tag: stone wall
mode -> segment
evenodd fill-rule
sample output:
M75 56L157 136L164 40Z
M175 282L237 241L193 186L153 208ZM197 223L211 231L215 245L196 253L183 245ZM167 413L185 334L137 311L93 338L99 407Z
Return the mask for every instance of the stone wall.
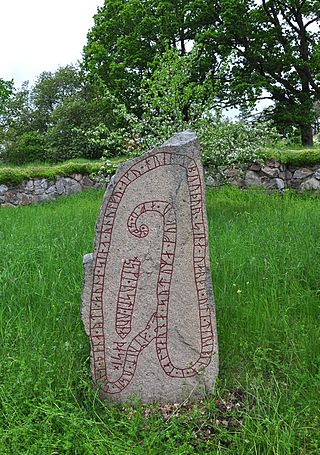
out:
M79 192L86 188L94 187L96 188L105 186L106 185L93 180L87 175L73 174L69 177L59 177L54 181L43 178L35 178L24 182L14 187L2 184L0 186L0 207L13 207L46 201L55 199L60 196L68 195Z
M270 160L263 164L252 163L245 165L228 168L224 167L215 172L211 171L206 171L206 182L207 186L220 186L226 183L242 188L257 187L273 190L283 190L286 188L291 188L299 190L320 190L320 164L312 166L298 167L284 165L274 160ZM101 188L105 187L105 183L96 182L87 175L73 174L69 177L59 177L54 181L43 178L36 178L26 181L14 187L8 185L0 184L0 207L13 207L46 201L55 199L60 196L68 195L79 192L86 188Z
M283 190L287 188L291 188L299 190L320 190L320 164L309 166L300 167L282 164L275 160L270 160L263 164L252 163L241 166L236 166L229 168L222 168L215 172L206 172L206 184L209 186L221 186L224 182L241 188L258 187L273 190Z

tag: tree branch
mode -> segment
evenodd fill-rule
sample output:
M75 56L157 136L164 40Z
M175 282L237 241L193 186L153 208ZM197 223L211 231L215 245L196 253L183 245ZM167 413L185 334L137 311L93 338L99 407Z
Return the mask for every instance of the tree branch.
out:
M305 29L310 25L315 22L319 20L320 18L320 14L314 18L310 20L304 25Z

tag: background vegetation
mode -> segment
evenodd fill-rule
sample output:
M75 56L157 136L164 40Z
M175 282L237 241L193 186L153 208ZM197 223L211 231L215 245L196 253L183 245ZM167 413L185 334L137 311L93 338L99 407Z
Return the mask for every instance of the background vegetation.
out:
M246 156L251 132L263 124L264 134L261 142L271 144L275 139L273 125L282 138L309 146L313 145L313 135L319 130L320 94L319 0L265 0L258 2L251 0L108 0L98 10L84 48L82 61L50 72L43 72L31 87L26 83L16 89L11 82L0 80L0 160L19 164L35 161L57 162L77 158L97 159L104 154L108 158L131 152L138 153L168 137L174 131L191 127L199 132L201 141L204 136L200 131L206 130L203 147L207 147L206 155L211 162L219 161L218 153L214 151L219 138L232 135L235 145L229 155ZM231 123L221 116L221 108L239 108L240 121ZM260 100L268 100L273 103L259 114L255 113L254 108ZM226 140L219 149L220 160L228 155L230 141ZM253 158L261 144L251 145Z
M103 192L90 191L41 205L1 210L0 239L0 414L0 451L2 455L23 454L68 454L72 455L139 454L259 454L263 455L318 454L320 449L319 388L320 355L319 284L320 256L319 197L287 193L283 196L224 189L207 192L207 202L212 272L215 294L220 351L220 373L216 391L196 406L185 404L169 406L110 406L99 401L92 390L89 362L89 344L80 319L80 297L82 285L82 256L91 250L94 227Z

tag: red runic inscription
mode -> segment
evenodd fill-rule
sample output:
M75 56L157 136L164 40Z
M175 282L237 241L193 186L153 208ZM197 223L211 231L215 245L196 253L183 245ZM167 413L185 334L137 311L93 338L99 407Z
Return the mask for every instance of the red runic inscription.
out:
M116 314L116 333L123 339L130 334L131 330L132 319L137 289L137 285L140 272L140 267L141 261L137 258L125 260L122 267L120 288L118 294Z
M90 302L90 337L93 359L95 380L101 383L103 391L110 394L119 393L127 387L134 377L139 357L143 350L155 339L156 354L163 371L172 378L185 378L194 376L207 367L211 361L214 348L213 330L206 289L207 253L206 231L203 213L202 184L198 167L193 159L185 155L167 152L157 152L133 164L117 183L105 207L93 272L93 283ZM119 337L123 340L114 346L111 364L119 373L119 378L113 381L107 379L107 369L104 322L103 298L105 274L116 213L123 197L131 184L142 176L161 166L179 166L185 169L188 184L191 213L191 224L193 235L193 262L194 278L199 316L201 347L199 357L193 364L180 368L173 364L168 351L168 311L170 303L170 294L176 247L177 225L175 213L170 202L161 200L141 201L128 216L127 225L129 233L142 241L149 233L148 226L140 222L141 215L151 212L157 212L163 219L163 229L161 253L157 283L157 307L151 315L144 329L134 336L130 341L126 339L132 331L132 318L140 270L140 262L137 258L126 260L123 264L117 302L115 330Z

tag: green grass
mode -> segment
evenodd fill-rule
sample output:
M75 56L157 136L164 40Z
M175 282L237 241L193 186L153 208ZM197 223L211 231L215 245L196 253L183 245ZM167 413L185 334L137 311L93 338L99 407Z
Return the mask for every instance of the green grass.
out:
M17 168L21 168L23 169L28 168L32 168L41 167L39 168L47 167L51 167L54 165L52 162L46 161L35 161L27 163L21 164L6 163L0 162L0 169L4 167ZM75 158L73 159L67 160L60 163L58 164L66 164L72 162L72 163L87 164L89 163L96 164L100 162L100 160L92 160L79 158Z
M254 193L224 188L207 193L211 261L216 303L220 350L220 376L214 395L195 406L171 407L113 406L100 402L92 390L89 369L89 346L79 315L80 297L82 285L82 255L92 250L93 231L103 192L93 190L41 205L0 210L0 454L75 454L79 455L166 454L259 454L263 455L320 454L319 384L320 380L320 199L316 196L287 193L283 196Z
M300 144L290 144L283 140L278 142L277 143L262 150L261 153L262 158L267 159L275 159L279 161L284 164L295 166L312 166L320 163L320 143L316 142L314 144L312 147L307 147Z
M294 166L312 166L320 163L320 145L316 145L313 147L308 148L300 146L281 146L277 147L277 146L263 150L262 157L266 159L275 159L284 164Z

